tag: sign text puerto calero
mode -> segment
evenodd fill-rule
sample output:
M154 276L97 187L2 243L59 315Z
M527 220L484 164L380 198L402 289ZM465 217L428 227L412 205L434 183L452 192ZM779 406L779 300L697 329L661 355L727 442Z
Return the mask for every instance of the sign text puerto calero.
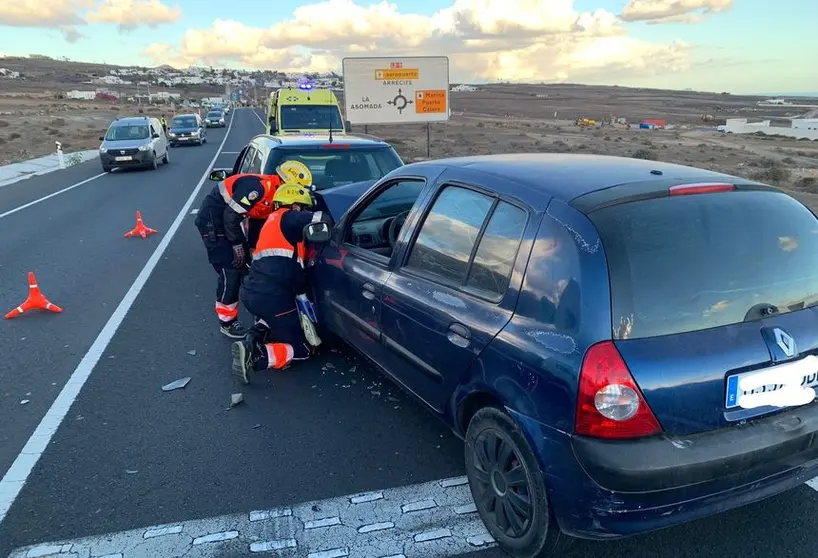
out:
M346 119L355 124L421 123L445 121L449 119L449 61L447 57L398 57L394 58L380 57L343 58L344 96Z

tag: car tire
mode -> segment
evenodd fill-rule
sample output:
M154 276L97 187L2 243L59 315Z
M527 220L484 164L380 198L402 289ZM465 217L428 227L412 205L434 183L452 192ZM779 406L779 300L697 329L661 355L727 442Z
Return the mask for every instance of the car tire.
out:
M162 159L162 163L166 165L170 163L169 151L170 150L166 149L166 152Z
M102 165L102 168L103 172L111 172L112 170L112 168L105 165Z
M157 170L158 168L158 159L155 152L153 152L153 155L152 160L150 164L150 169L153 170Z
M470 488L478 513L487 529L502 550L514 558L543 558L557 555L568 547L573 539L562 533L549 504L545 482L536 458L521 430L508 414L496 407L486 407L479 410L470 420L465 437L465 459ZM502 452L506 455L503 463L497 461ZM487 451L488 447L494 447L497 452ZM515 521L509 520L509 515L513 515Z

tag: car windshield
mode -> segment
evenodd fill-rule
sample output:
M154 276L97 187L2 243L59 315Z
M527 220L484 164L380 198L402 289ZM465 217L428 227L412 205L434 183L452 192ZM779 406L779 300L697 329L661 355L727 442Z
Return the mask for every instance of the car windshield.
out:
M211 111L207 113L207 117L212 118L219 118L223 117L223 113L220 111Z
M350 183L377 180L396 168L403 165L395 150L387 146L374 146L370 147L349 149L310 147L299 149L282 149L274 151L279 156L270 156L265 170L265 174L275 174L275 168L283 162L292 160L304 163L311 171L316 190L321 190Z
M331 128L338 131L343 131L344 128L340 111L337 105L334 104L328 105L285 105L281 107L281 121L278 127L282 130L309 130L322 129L327 130Z
M197 125L195 117L177 117L173 119L172 124L173 127L186 128L192 128L197 127Z
M112 141L137 140L147 139L149 136L149 127L143 123L138 125L119 125L111 127L108 131L105 140Z
M766 317L771 310L786 314L818 303L818 220L808 209L792 198L781 193L766 191L746 191L661 198L611 206L588 215L599 230L609 267L613 317L613 334L616 339L644 338L708 329Z

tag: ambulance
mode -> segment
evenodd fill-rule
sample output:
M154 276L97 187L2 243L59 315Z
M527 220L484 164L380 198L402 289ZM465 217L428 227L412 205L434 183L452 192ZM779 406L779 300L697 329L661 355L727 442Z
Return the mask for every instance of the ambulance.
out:
M277 90L270 94L267 105L266 120L266 133L272 135L299 134L308 133L321 134L338 133L342 134L349 131L349 123L343 120L339 102L334 92L328 89L315 89L309 84L299 84L297 88L286 88Z

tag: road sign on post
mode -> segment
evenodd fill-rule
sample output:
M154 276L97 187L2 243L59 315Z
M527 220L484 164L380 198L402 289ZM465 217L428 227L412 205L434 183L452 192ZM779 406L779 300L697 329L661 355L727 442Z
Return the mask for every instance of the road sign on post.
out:
M449 59L444 56L429 57L383 57L343 58L344 98L346 119L353 124L387 124L440 122L449 120Z

